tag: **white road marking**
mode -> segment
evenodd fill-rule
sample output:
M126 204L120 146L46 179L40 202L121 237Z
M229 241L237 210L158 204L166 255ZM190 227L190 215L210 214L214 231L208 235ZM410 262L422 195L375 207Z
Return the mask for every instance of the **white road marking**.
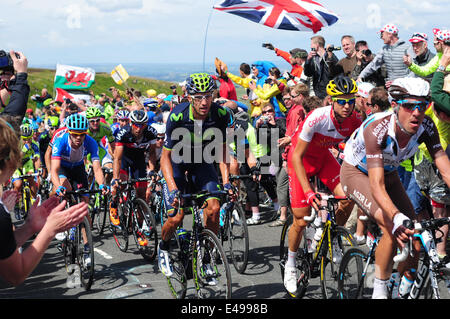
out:
M94 251L103 257L103 258L108 259L113 259L113 257L105 252L97 248L94 248Z

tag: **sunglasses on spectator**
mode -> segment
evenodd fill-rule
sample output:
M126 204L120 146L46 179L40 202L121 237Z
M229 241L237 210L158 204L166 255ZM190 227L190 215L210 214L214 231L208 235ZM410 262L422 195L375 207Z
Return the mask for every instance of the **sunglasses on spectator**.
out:
M428 106L428 102L422 101L415 101L401 100L396 102L398 103L398 104L412 112L417 108L419 111L420 112L425 112Z
M350 105L354 105L356 101L356 98L345 99L341 98L333 98L332 100L338 103L339 105L344 106L348 103Z
M271 110L264 110L263 109L262 114L273 113L274 111L270 109Z
M206 94L208 95L196 95L192 96L194 100L198 101L207 100L211 99L212 97L212 95L210 94Z
M299 95L300 97L300 94L296 95L295 96L291 94L292 95L290 95L292 99L297 98Z
M164 140L165 137L163 136L160 136L156 137L156 140Z

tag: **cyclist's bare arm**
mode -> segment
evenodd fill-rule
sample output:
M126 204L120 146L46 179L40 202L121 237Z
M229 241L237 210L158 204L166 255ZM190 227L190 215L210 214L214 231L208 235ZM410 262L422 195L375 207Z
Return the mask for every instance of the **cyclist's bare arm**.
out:
M48 171L50 171L51 165L51 157L52 149L49 145L45 153L44 160Z
M59 177L59 172L61 165L61 160L59 159L51 159L51 180L54 186L55 191L60 186L62 186L62 184Z
M442 151L441 155L436 154L436 156L434 160L436 166L441 174L442 178L449 188L450 188L450 161L448 157L444 151Z
M305 194L308 192L316 192L311 186L308 179L303 163L303 159L309 146L309 142L307 142L299 138L293 153L292 159L292 163L297 177ZM316 202L312 202L313 205L316 210L320 210Z
M177 188L173 175L173 169L171 161L171 150L169 150L165 148L163 148L160 161L161 170L166 181L168 188L169 192L170 192L177 189Z
M153 144L152 144L149 149L149 160L148 167L150 171L154 171L156 166L157 160L155 149L155 145Z
M120 172L121 162L123 155L124 150L124 146L116 146L115 149L113 163L113 179L120 179Z
M104 185L105 183L105 181L103 173L100 162L99 160L95 160L92 162L94 173L95 179L99 185Z
M230 165L230 163L228 159L229 151L228 146L225 142L223 145L222 155L222 159L220 163L219 162L219 167L221 172L223 184L224 185L228 183L229 183Z

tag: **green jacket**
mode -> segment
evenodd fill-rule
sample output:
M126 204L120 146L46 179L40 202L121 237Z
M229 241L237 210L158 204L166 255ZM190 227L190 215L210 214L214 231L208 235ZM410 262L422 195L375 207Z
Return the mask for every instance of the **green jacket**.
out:
M432 99L438 106L440 108L446 110L450 115L450 94L443 90L445 73L441 72L435 72L431 84L431 93Z
M417 75L423 77L425 77L435 72L439 66L439 64L443 54L442 52L438 52L426 65L422 66L416 65L418 64L412 63L409 67L409 69ZM450 65L446 67L446 71L450 71Z

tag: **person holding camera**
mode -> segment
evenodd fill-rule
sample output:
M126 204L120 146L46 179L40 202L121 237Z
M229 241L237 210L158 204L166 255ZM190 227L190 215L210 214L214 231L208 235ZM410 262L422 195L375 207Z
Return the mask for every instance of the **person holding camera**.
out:
M427 34L423 33L419 33L415 32L409 40L411 42L413 50L416 56L413 60L410 55L404 56L404 61L407 66L411 66L412 62L419 66L423 66L427 64L434 58L435 54L431 52L428 48L428 43L427 45L428 38ZM429 82L431 82L433 75L429 73L429 75L422 77Z
M22 52L17 52L13 51L7 52L0 50L0 109L4 108L3 112L0 114L7 122L13 126L18 136L20 136L20 131L19 127L22 119L25 115L30 89L27 79L28 61ZM9 97L9 103L7 101Z
M295 48L287 52L280 49L276 48L270 43L263 43L262 46L266 48L275 52L277 56L280 56L292 66L292 69L290 73L293 77L301 78L303 71L303 66L308 55L308 53L304 50L299 48Z
M336 55L332 52L335 48L333 46L329 46L325 50L325 39L321 36L318 35L311 38L311 50L307 57L304 67L304 74L309 77L312 77L313 81L313 89L315 95L322 99L326 97L326 87L330 79L330 65L335 65L338 61Z
M356 60L356 64L354 68L351 73L350 77L355 80L357 80L360 74L369 63L373 60L375 56L369 48L368 44L365 40L361 40L356 42L355 46L356 56L355 54ZM365 82L370 83L377 87L381 86L384 87L385 83L384 79L386 76L385 67L383 63L380 68L372 74L365 78Z

